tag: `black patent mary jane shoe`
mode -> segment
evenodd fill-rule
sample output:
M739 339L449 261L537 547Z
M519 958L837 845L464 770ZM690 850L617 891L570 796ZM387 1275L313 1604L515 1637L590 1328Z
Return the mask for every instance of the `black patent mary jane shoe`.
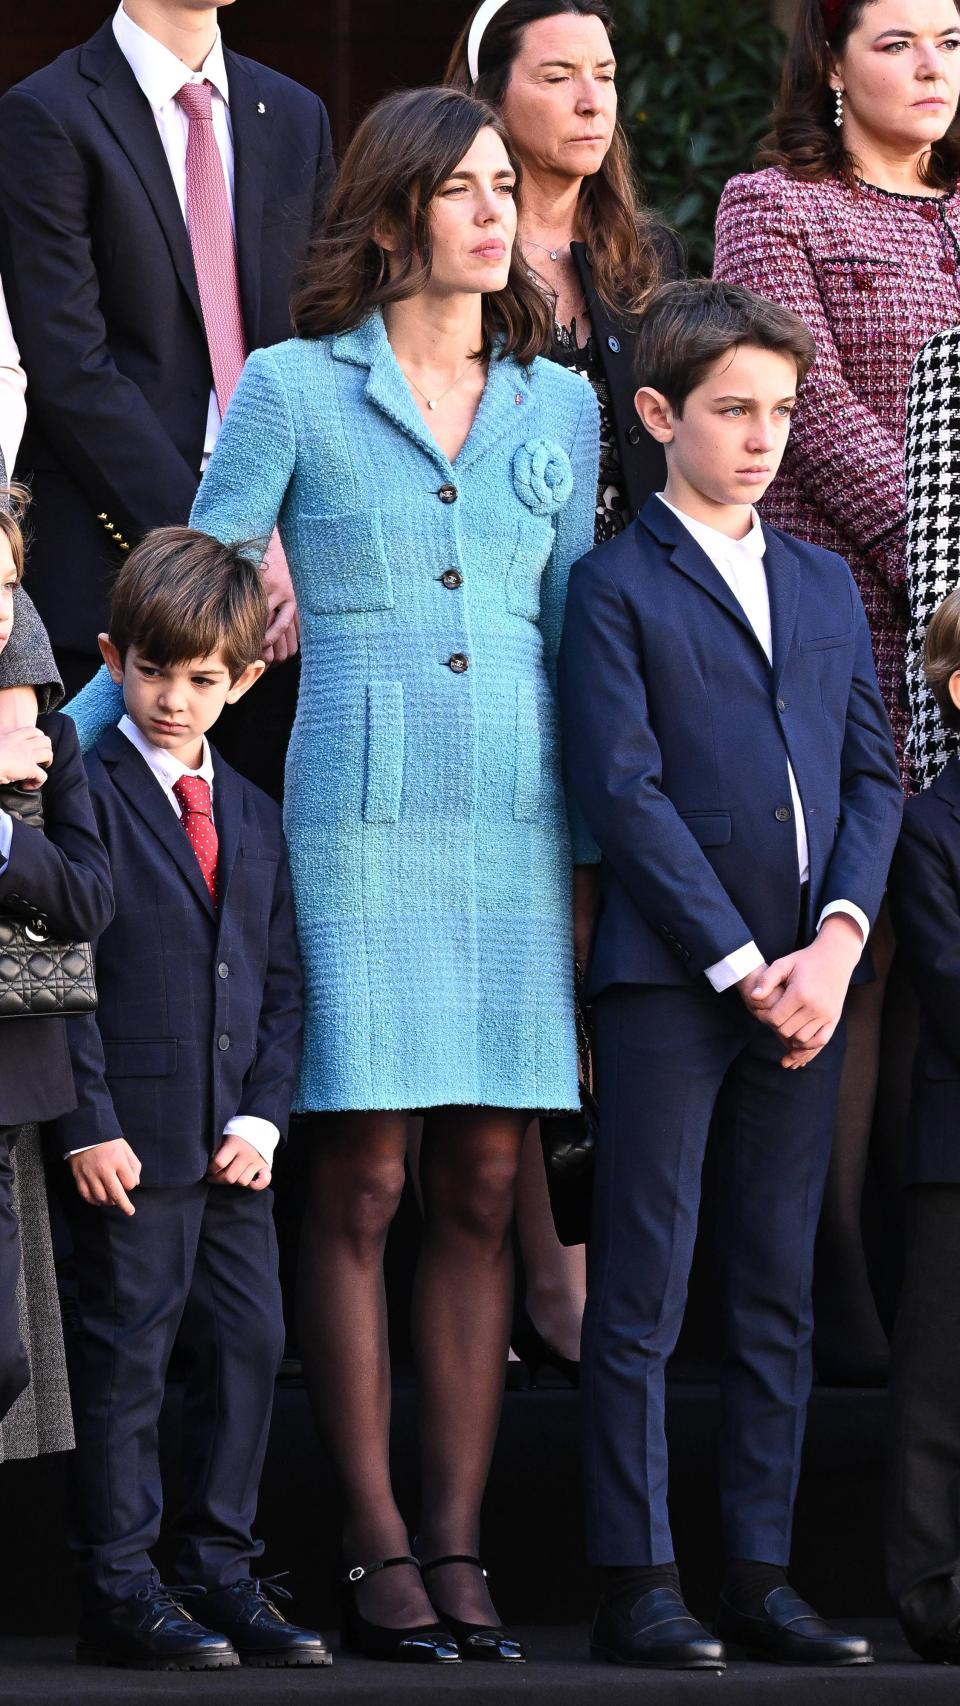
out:
M340 1640L342 1649L365 1657L390 1661L435 1664L460 1663L461 1655L457 1642L449 1629L439 1622L406 1628L397 1628L373 1623L361 1614L357 1605L356 1591L363 1580L385 1569L405 1565L421 1570L418 1561L410 1555L401 1555L366 1566L354 1566L341 1581L341 1609Z
M244 1665L256 1668L278 1668L327 1666L333 1663L331 1651L319 1633L292 1624L285 1619L273 1601L275 1597L290 1599L291 1595L275 1578L268 1580L245 1578L222 1589L209 1591L204 1602L204 1615L210 1627L229 1637Z
M653 1669L725 1670L726 1656L722 1642L710 1634L689 1612L679 1592L671 1587L657 1587L632 1600L623 1594L600 1600L591 1633L591 1650L594 1655L620 1665Z
M241 1663L237 1652L228 1637L196 1622L168 1589L152 1584L100 1614L86 1617L81 1626L75 1654L79 1664L113 1666L148 1671L194 1671L234 1667Z
M759 1615L746 1615L721 1598L716 1625L718 1635L725 1641L742 1647L752 1656L779 1663L833 1666L867 1665L873 1662L872 1646L865 1637L839 1632L827 1623L788 1586L774 1588L766 1597Z
M454 1617L433 1601L438 1616L455 1637L463 1659L500 1663L524 1663L527 1656L520 1642L500 1626L473 1624ZM480 1570L486 1580L487 1574L479 1559L470 1555L457 1554L440 1557L421 1564L422 1573L425 1579L429 1572L445 1565L467 1564Z

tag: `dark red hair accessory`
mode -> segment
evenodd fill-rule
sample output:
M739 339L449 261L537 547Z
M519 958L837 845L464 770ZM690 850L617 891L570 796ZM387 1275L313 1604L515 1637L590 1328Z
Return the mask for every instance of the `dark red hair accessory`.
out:
M840 22L842 16L852 0L821 0L821 6L826 32L828 37L834 34Z

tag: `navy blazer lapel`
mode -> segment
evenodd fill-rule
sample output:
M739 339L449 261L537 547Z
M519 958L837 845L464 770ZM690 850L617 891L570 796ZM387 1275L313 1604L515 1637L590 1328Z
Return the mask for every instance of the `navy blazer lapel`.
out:
M720 573L684 525L656 494L648 499L638 520L668 549L673 566L697 584L745 630L766 660L758 639L743 608Z
M800 565L796 556L776 534L765 528L764 533L766 549L764 561L770 604L772 639L772 664L775 685L779 685L795 634L800 590Z
M238 274L249 348L258 342L261 284L262 224L267 165L272 144L274 117L271 104L262 95L252 71L237 55L225 49L224 56L227 69L230 95L229 109L234 149L234 195Z
M219 906L221 915L226 903L230 879L235 866L239 847L243 813L243 787L239 776L214 749L213 812L218 841L218 878L217 882Z
M96 742L96 750L117 787L174 861L198 900L210 916L215 916L214 907L204 881L197 858L184 829L142 756L118 729L111 728Z
M113 35L110 21L80 50L80 71L94 82L89 99L115 137L139 177L166 237L174 268L202 326L203 321L195 268L188 233L154 115Z

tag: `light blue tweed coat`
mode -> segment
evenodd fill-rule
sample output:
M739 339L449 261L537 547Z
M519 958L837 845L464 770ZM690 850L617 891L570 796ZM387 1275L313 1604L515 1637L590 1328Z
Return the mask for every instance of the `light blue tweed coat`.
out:
M266 539L277 522L299 602L303 677L286 770L285 819L307 987L305 1050L297 1104L302 1110L403 1109L452 1104L567 1110L578 1105L572 1001L571 846L561 776L554 675L569 568L592 544L598 453L597 404L588 382L543 359L524 370L511 359L493 362L470 436L451 465L421 419L377 315L352 333L258 350L247 362L194 507L191 522L225 540ZM119 711L100 676L70 707L88 741ZM591 858L591 845L575 826L575 858Z

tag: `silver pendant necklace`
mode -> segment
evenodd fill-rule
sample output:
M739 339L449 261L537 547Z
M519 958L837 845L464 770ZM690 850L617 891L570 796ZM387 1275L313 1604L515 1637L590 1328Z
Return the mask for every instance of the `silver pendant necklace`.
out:
M564 243L552 248L529 239L521 239L522 245L525 249L531 247L547 254L552 261L557 261L560 257L561 250L565 250L569 247L569 243Z
M408 381L424 400L431 411L435 410L440 402L455 389L468 372L471 364L469 362L449 386L435 398L431 398L417 383L405 369L401 369Z

